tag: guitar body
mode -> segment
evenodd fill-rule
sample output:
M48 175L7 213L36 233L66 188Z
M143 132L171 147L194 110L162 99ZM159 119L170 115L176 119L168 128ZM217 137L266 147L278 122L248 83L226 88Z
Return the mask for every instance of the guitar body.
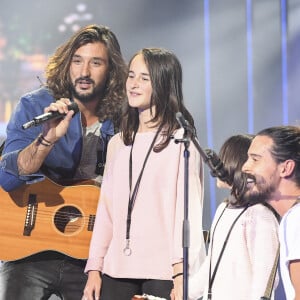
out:
M0 188L0 260L8 261L20 259L45 250L54 250L75 258L84 259L88 258L89 245L92 233L98 201L100 193L100 188L95 185L90 184L66 186L59 185L47 178L45 180L35 184L25 185L14 191L9 193Z

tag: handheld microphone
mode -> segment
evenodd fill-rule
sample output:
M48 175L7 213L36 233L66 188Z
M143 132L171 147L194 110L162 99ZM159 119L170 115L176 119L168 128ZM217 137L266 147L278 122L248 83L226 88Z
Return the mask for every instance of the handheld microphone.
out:
M223 181L227 182L228 174L224 167L223 163L216 153L213 150L209 149L205 149L205 151L207 155L207 163L211 170L211 172L210 172L213 177L216 177Z
M33 126L37 126L52 119L63 118L66 114L63 113L63 114L57 111L50 111L52 112L45 113L34 118L30 121L22 125L22 128L25 129L29 128ZM68 110L73 110L75 115L79 110L78 106L76 102L72 102L69 106L68 104Z

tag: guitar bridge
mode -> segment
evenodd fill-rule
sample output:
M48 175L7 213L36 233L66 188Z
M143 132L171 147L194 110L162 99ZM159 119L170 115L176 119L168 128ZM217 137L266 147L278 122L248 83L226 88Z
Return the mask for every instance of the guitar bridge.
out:
M23 235L26 236L30 236L35 224L37 211L38 205L36 198L36 195L30 193L27 208L27 210L25 220Z
M96 216L94 215L89 215L89 219L87 229L89 231L93 231L95 220Z

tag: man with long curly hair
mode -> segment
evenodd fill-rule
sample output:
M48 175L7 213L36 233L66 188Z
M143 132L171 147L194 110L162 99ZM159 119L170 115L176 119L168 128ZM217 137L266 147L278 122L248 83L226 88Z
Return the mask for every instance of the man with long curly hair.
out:
M0 166L0 184L5 191L12 191L24 185L43 180L46 176L57 183L92 179L96 182L101 183L108 141L118 128L122 103L125 98L124 85L127 74L127 68L122 56L118 41L114 33L106 26L90 25L76 32L67 42L60 46L50 58L46 70L46 84L39 89L26 94L20 100L12 115L7 127L7 136ZM84 272L85 260L72 257L56 250L49 239L49 247L46 251L42 251L21 259L4 262L0 270L0 299L23 299L27 300L48 299L53 293L62 299L80 299L86 280ZM41 124L37 123L29 126L31 120L44 113L59 114L59 118L53 118ZM90 201L88 193L84 201ZM54 226L49 220L48 226ZM77 106L80 113L75 113Z

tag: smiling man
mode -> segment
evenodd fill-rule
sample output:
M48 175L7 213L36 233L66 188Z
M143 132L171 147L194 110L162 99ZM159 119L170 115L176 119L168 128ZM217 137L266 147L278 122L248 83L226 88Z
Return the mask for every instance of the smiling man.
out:
M120 46L114 33L106 26L89 25L76 33L54 52L46 68L46 85L23 96L12 115L7 128L7 138L0 165L0 185L7 191L13 191L19 187L43 180L46 176L57 183L64 184L88 179L100 184L102 179L107 146L110 137L116 132L122 104L125 98L124 85L127 74L127 67L122 57ZM55 227L51 218L47 221L47 213L42 212L41 206L34 212L37 213L31 235L27 236L31 243L26 252L32 251L33 244L44 241L41 250L31 252L31 256L6 262L0 267L0 300L13 299L18 300L49 299L51 295L55 294L62 299L80 299L87 278L84 272L85 261L81 257L64 255L80 245L66 240L64 246L57 249L55 237L44 234L39 241L35 240L36 232L43 224L47 228ZM59 113L64 117L50 120L39 126L23 130L22 125L44 113ZM45 205L56 211L55 205L71 202L78 206L74 200L76 196L74 191L71 198L62 199L63 196L51 194L55 202L47 201ZM93 203L90 194L86 193L82 200L81 207L90 207ZM25 248L22 232L12 232L16 237L19 248ZM58 216L56 222L62 224L66 218L73 220L71 213ZM69 108L71 103L76 103L80 112L76 115ZM36 193L37 203L43 197ZM54 191L45 188L47 195ZM11 221L22 222L13 216ZM33 186L31 191L35 191Z
M247 190L246 195L254 201L264 201L270 204L282 217L279 234L280 242L280 268L287 300L300 300L300 206L299 202L300 196L300 128L295 126L278 126L265 129L259 132L252 142L248 152L248 159L242 168L248 175Z

